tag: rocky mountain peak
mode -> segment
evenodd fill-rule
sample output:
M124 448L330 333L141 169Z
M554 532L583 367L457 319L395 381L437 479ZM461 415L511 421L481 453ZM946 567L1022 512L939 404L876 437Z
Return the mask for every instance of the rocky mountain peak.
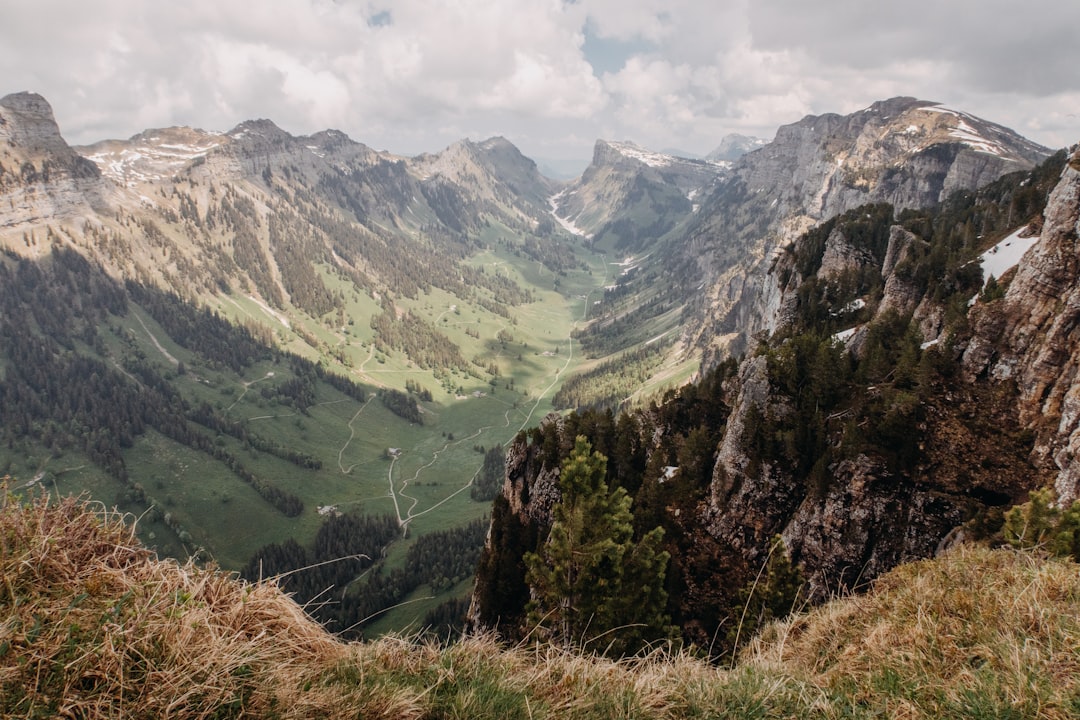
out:
M722 239L724 249L707 244L705 253L699 247L688 261L702 265L707 292L701 311L705 321L695 326L710 331L691 339L698 344L711 343L722 353L731 347L739 349L740 338L763 327L767 299L777 295L765 284L765 270L774 248L788 244L813 225L867 203L889 203L898 209L926 207L941 202L955 191L976 189L1010 172L1030 169L1051 152L998 125L929 101L901 97L884 100L849 115L827 114L807 117L780 128L772 142L738 160L691 232L709 243L711 238ZM748 254L762 259L753 271L732 272L736 256L743 263ZM752 223L737 219L748 215L755 217ZM735 246L745 247L743 253L732 253Z
M269 141L284 141L293 137L269 119L256 119L242 122L226 134L235 140L239 140L243 138L259 138Z
M663 168L673 165L692 161L666 154L649 150L630 141L617 141L597 140L594 149L593 165L611 165L628 162L638 163L654 168Z
M54 156L54 161L82 172L92 172L92 166L83 166L62 137L50 104L41 96L31 92L20 92L0 98L0 138L28 158L40 155Z
M98 168L74 151L62 137L49 103L38 94L22 92L0 98L0 202L9 209L0 224L0 229L30 227L47 218L85 216L91 214L91 206L101 206L105 190Z
M898 96L893 98L877 101L861 112L872 114L880 117L886 119L897 116L912 109L922 107L936 105L937 103L930 101L921 100L917 98L908 96Z
M25 91L7 95L0 99L0 106L28 118L35 118L56 124L51 106L42 96L35 93Z
M158 181L173 176L198 158L202 157L215 148L231 141L227 136L188 127L173 127L143 131L125 141L117 140L105 140L92 145L74 148L81 154L95 164L104 175L125 186L133 186L138 183Z
M732 133L725 136L717 147L704 157L707 161L715 163L731 163L749 152L768 144L768 140L736 133Z
M726 169L714 163L669 155L649 150L631 142L602 140L595 142L593 161L579 179L570 184L552 200L554 212L564 225L603 244L614 243L620 250L653 242L697 209L696 200L709 191ZM636 217L632 220L619 222L622 214ZM642 224L643 218L651 218L651 223Z

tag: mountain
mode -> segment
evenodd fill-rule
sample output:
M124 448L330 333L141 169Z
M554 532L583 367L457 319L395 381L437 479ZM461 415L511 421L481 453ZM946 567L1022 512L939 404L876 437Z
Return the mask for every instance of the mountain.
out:
M0 99L0 381L0 474L13 474L20 490L41 486L59 493L90 493L141 518L142 539L167 555L209 557L231 570L306 567L306 552L324 559L331 546L350 555L414 554L391 591L376 582L349 585L356 597L327 607L320 619L359 628L359 607L386 608L385 593L409 593L431 580L438 598L405 605L407 618L372 611L389 629L420 620L443 601L465 595L484 530L475 524L488 506L467 491L489 448L500 447L535 414L547 413L561 373L571 373L581 359L567 352L569 331L581 313L581 296L598 288L601 263L552 220L548 198L557 188L507 140L461 141L441 152L407 159L376 151L333 129L298 138L262 118L220 133L190 128L161 128L76 149L68 146L45 99L24 92ZM338 562L332 574L292 572L297 598L315 597L329 584L346 585L362 571ZM433 542L454 550L447 566L434 566L425 555Z
M1043 150L990 124L908 98L887 101L855 115L806 118L728 166L654 153L629 143L598 141L591 166L572 184L551 182L506 139L463 140L438 153L405 158L374 150L334 130L296 137L265 119L247 121L224 133L169 127L76 149L67 146L44 99L20 93L0 100L0 335L0 472L62 492L83 492L145 519L141 533L165 554L214 558L230 570L290 572L339 554L382 558L374 569L351 563L290 575L299 598L312 599L328 585L348 588L322 611L325 621L374 633L454 612L439 603L469 594L471 570L461 564L480 550L476 522L490 509L471 492L493 448L508 446L514 483L527 483L541 467L553 478L558 457L582 431L606 454L619 448L621 478L642 498L638 523L665 523L674 556L723 566L703 582L689 564L676 565L673 582L699 583L678 596L677 622L715 628L696 612L719 613L761 554L765 533L786 528L812 468L784 466L777 478L797 488L766 512L757 465L731 503L757 508L760 528L715 521L700 533L696 521L726 426L755 427L759 444L792 465L783 448L833 446L798 412L759 422L739 396L792 390L776 367L739 368L724 356L764 330L799 326L804 301L849 319L846 303L902 307L927 295L884 267L903 267L922 283L945 266L916 263L924 246L940 247L925 226L870 208L872 232L859 229L859 216L838 220L861 202L887 200L914 213L949 190L983 185L1016 200L991 221L964 221L963 248L1042 202L1009 185ZM978 481L932 490L947 497L949 509L924 537L981 503L994 507L1018 497L1022 438L996 438L1004 489ZM918 320L926 338L938 339L958 310L935 300ZM893 223L918 236L906 265L878 236ZM875 555L874 571L925 546L895 545ZM843 279L844 305L822 299L830 272ZM820 220L835 223L804 242L816 250L796 252L796 238ZM848 394L831 400L876 417L889 408L860 405ZM947 263L956 287L976 293L966 272ZM605 412L620 405L643 408L628 421ZM549 411L599 407L558 421ZM798 558L813 554L809 541L788 545ZM1047 435L1047 453L1060 453L1067 441ZM963 456L959 439L934 457ZM876 348L869 324L854 340ZM746 552L720 551L741 536ZM877 240L871 249L857 247L866 231ZM814 498L826 494L819 467ZM555 497L539 483L531 498ZM672 474L677 483L641 482ZM799 409L795 397L772 404ZM908 395L888 395L903 410ZM1000 209L1002 197L978 196ZM968 408L987 398L964 396ZM1013 422L1003 408L997 426Z
M70 148L60 136L51 108L43 98L34 94L23 93L0 98L0 189L0 199L5 207L1 227L5 232L47 222L55 218L75 220L92 215L105 205L108 190L96 166Z
M600 140L596 143L592 162L579 179L566 187L551 199L554 213L566 227L589 238L594 246L624 253L634 252L662 236L699 208L697 199L707 192L722 172L719 167L706 162L652 152L632 143Z
M717 163L728 163L733 162L746 154L767 144L770 141L760 138L733 133L725 136L717 147L705 156L706 161Z
M584 436L606 459L604 482L633 497L633 519L639 534L660 526L671 561L666 578L670 615L688 642L718 650L731 649L740 639L725 629L738 626L759 581L776 590L769 613L787 612L799 596L778 590L801 587L812 603L862 586L899 564L932 555L965 539L1001 539L1004 512L1039 488L1052 487L1066 509L1078 496L1073 456L1077 448L1075 337L1080 320L1071 305L1080 277L1074 258L1080 210L1080 155L1060 152L1029 171L1005 175L977 190L953 193L942 204L916 210L879 202L855 207L805 232L775 255L767 279L777 290L773 332L758 335L758 347L740 361L725 359L695 382L665 395L664 402L615 416L585 409L567 416L549 415L539 427L518 436L507 452L507 475L479 570L470 621L513 638L523 631L530 591L525 568L514 559L543 547L562 497L561 466L575 437ZM984 278L980 263L997 266L1003 280Z
M634 148L621 152L609 143L598 143L593 163L580 180L558 197L558 214L592 235L593 245L623 259L607 283L608 290L576 334L587 356L608 357L651 342L661 344L648 365L654 374L646 392L662 390L672 377L685 378L701 358L706 369L732 354L744 353L757 333L773 329L777 295L766 273L776 252L815 224L866 202L890 202L901 208L918 208L937 203L956 190L973 190L1005 174L1028 169L1051 152L1001 127L931 102L895 97L850 115L811 116L779 129L774 139L728 166L672 160ZM672 163L684 168L708 169L705 176L686 174L680 184L658 172ZM593 382L616 383L617 366ZM632 402L644 395L630 391L619 397ZM586 404L599 401L579 394ZM640 158L651 158L654 168Z
M953 191L974 189L1008 173L1028 169L1051 152L1005 128L931 102L902 97L883 101L850 115L810 116L779 129L773 141L739 158L700 201L701 208L654 246L661 265L637 275L641 287L676 278L686 291L670 302L686 305L681 323L684 346L705 353L707 366L731 351L737 353L747 348L747 339L763 327L771 298L765 290L766 271L776 249L788 245L812 225L868 202L888 202L901 209L924 207L942 201Z

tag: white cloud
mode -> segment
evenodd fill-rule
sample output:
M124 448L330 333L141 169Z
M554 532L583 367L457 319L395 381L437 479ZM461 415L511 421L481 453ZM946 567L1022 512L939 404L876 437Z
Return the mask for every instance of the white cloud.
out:
M782 0L267 0L257 6L224 0L190 0L185 3L146 3L135 0L96 0L85 2L0 0L0 75L6 82L0 93L35 89L52 103L65 134L75 143L132 134L149 127L184 123L223 131L246 119L266 116L294 134L335 127L368 144L403 151L435 150L463 136L506 135L528 151L586 156L595 137L626 138L651 146L707 151L729 130L764 135L809 113L848 112L898 93L942 101L1012 127L1044 143L1060 145L1079 140L1080 46L1070 35L1080 23L1080 4L1055 0L950 0L913 0L905 4L826 0L820 3ZM618 72L597 76L583 52L585 30L631 51Z

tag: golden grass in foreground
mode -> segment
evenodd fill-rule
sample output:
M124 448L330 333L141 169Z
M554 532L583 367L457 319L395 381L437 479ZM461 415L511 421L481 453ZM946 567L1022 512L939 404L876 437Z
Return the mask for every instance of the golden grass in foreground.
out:
M1039 559L1030 554L967 548L941 559L900 568L879 582L868 596L845 599L768 629L747 649L735 670L713 668L684 654L616 662L566 653L549 647L503 649L489 638L472 638L445 649L397 638L348 645L327 634L272 584L251 585L214 571L153 558L116 514L100 513L77 501L23 505L8 498L0 507L0 713L5 717L152 718L160 717L403 718L533 718L1070 717L1080 714L1080 572L1075 564Z

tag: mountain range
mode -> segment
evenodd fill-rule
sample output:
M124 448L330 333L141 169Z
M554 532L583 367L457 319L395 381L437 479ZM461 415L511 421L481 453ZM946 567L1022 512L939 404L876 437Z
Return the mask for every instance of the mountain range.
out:
M0 98L0 262L10 290L0 328L6 333L0 398L7 401L0 469L31 481L51 474L58 490L81 489L149 518L141 531L166 553L204 552L236 570L278 558L283 573L319 543L358 555L319 533L338 515L388 513L404 540L375 526L365 529L399 566L424 536L479 519L490 506L464 492L481 476L481 451L508 448L489 537L518 537L503 549L488 543L471 616L481 626L523 618L520 559L549 529L560 463L579 434L634 466L610 473L635 496L637 512L667 529L673 617L687 638L700 643L716 632L743 583L779 535L818 597L934 551L957 527L1023 500L1030 489L1049 483L1066 502L1076 497L1072 292L1076 162L970 114L911 98L886 99L852 115L814 115L780 128L771 142L732 136L704 160L653 152L627 141L597 140L591 165L574 181L551 180L504 138L459 142L438 153L404 157L376 151L333 129L297 138L267 120L250 120L225 133L168 127L74 149L65 142L45 99L24 92ZM56 411L50 401L61 389L30 372L27 357L67 378L93 375L103 392L155 408L153 417L121 411L100 433L82 409ZM473 589L468 571L435 567L425 564L370 590L374 610L408 599L425 583L461 598ZM1006 238L1042 237L1017 269L986 295L974 261ZM238 498L272 507L242 542L222 530ZM212 481L193 481L198 463L209 463ZM332 622L368 619L356 607ZM807 407L806 387L829 391ZM396 627L422 619L394 614Z

